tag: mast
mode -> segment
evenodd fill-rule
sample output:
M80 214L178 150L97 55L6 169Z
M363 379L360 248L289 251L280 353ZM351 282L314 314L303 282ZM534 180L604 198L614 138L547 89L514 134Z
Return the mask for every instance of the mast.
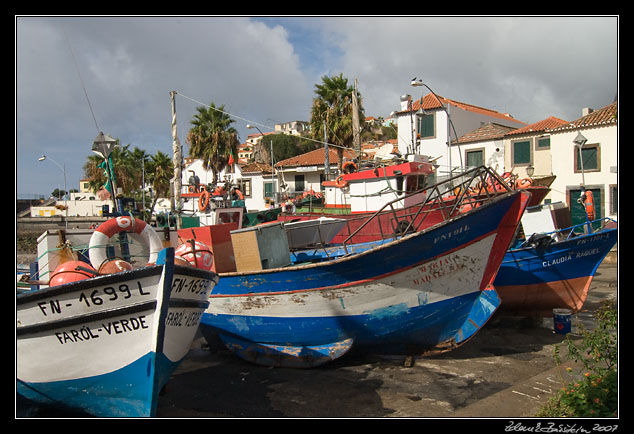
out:
M175 99L176 91L171 91L170 94L171 98L172 116L172 126L173 148L173 164L174 168L173 189L173 200L171 204L172 212L180 212L181 208L182 173L182 148L178 138L176 116L176 110Z

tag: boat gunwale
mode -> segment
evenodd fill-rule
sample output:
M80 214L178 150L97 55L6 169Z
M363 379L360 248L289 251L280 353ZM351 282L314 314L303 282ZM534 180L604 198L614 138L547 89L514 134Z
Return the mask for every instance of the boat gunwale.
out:
M106 285L128 280L150 277L160 276L165 265L159 264L111 274L97 276L79 281L67 283L37 290L22 293L16 295L16 306L18 306L43 298L71 293L77 291L93 287ZM207 271L191 267L181 265L173 264L174 274L183 274L189 276L213 280L216 284L218 280L218 274L212 271Z
M425 235L432 231L439 229L467 216L493 206L499 202L512 196L522 194L521 189L500 194L492 198L480 206L430 226L421 231L406 234L397 239L386 242L359 253L352 253L344 255L328 261L321 261L316 263L292 265L284 267L278 267L268 269L217 273L220 278L227 277L236 277L263 274L267 274L316 268L324 268L346 262L389 248L412 238Z

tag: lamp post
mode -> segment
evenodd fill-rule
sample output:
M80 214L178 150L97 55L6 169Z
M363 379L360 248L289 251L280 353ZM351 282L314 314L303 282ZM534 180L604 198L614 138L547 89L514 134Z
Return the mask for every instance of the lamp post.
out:
M586 196L585 179L582 150L583 147L588 139L579 132L573 141L575 147L578 152L581 169L582 176L582 180L580 196L577 201L577 202L583 206L586 217L586 232L589 233L593 230L590 222L590 218L587 211L586 207L586 203L588 200ZM588 194L590 198L589 200L593 202L592 192L588 190Z
M117 213L119 211L116 198L117 189L114 181L111 177L111 169L108 160L117 143L116 140L109 136L100 132L93 142L92 148L92 152L104 158L107 170L107 175L112 187L114 209Z
M65 195L64 193L65 199L64 198L65 215L65 228L67 231L68 227L68 212L67 199L68 192L67 187L66 176L65 163L63 166L58 163L53 159L44 155L40 156L37 161L44 161L48 159L56 165L62 170L64 178L64 189Z
M573 142L575 146L578 150L579 158L581 167L582 177L582 190L585 189L585 179L583 163L582 148L587 141L587 139L579 132L575 139L574 138Z
M272 183L271 186L271 190L273 197L274 201L275 199L275 191L274 170L273 151L272 140L270 141L271 163L271 179ZM246 127L248 129L253 129L253 128L257 129L260 133L262 137L262 142L264 137L264 133L256 126L255 125L247 124Z
M458 138L454 125L451 120L449 112L445 106L441 103L440 99L430 87L415 77L410 84L413 87L418 87L423 86L429 90L432 94L439 102L442 109L447 115L447 144L449 156L450 177L453 172L451 150L450 127L453 129L456 142ZM463 165L462 160L462 156L460 153L460 149L458 144L458 149L461 162L461 168ZM421 111L422 109L422 101L423 97L421 94Z

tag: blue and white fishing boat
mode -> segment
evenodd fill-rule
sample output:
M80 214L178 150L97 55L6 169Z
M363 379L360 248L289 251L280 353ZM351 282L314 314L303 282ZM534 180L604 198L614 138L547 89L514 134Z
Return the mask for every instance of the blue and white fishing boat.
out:
M267 366L314 367L338 358L354 346L370 347L373 351L394 354L426 354L449 350L463 344L483 326L501 303L492 284L505 252L511 243L530 194L522 191L510 191L495 197L478 207L463 213L447 212L445 221L357 253L326 261L264 270L224 273L209 299L210 303L201 320L201 331L210 340L218 337L236 354L249 361ZM441 199L441 187L431 186L416 215L408 216L410 224L432 209L438 214L433 202ZM477 168L465 182L468 186L475 176L491 176L485 168Z
M16 300L16 373L17 393L35 403L70 409L99 417L150 417L156 414L158 394L190 349L209 296L218 279L216 273L184 265L175 265L173 247L151 253L152 263L140 268L97 276L18 294ZM71 271L90 271L80 266ZM148 224L142 231L151 234Z
M615 221L609 219L594 220L592 227L602 222L607 224L599 230L579 234L577 230L591 227L587 223L543 233L536 233L506 252L494 284L503 301L500 313L514 315L551 317L554 309L568 309L574 314L581 310L586 300L591 283L598 267L617 242L618 232Z

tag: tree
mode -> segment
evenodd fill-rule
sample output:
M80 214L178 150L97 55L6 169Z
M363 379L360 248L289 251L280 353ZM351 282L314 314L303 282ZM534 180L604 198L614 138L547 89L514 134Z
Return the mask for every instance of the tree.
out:
M306 140L301 137L287 134L275 134L273 135L266 136L266 140L268 143L272 142L274 157L274 162L278 162L307 152L315 149L320 146L311 141Z
M146 181L151 184L154 192L154 197L150 207L148 216L152 216L157 200L161 197L168 197L170 190L170 182L174 175L174 169L171 157L159 151L154 155L150 159L146 164Z
M343 77L342 73L338 76L322 76L322 84L315 85L315 92L317 96L313 101L311 112L311 124L312 138L320 141L326 139L326 142L338 145L337 150L339 168L343 157L343 147L351 147L353 143L352 102L354 87L348 85L348 79ZM359 102L359 119L364 119L364 110ZM357 100L361 101L360 95L357 90ZM326 134L324 134L324 122L326 126Z
M188 131L186 142L190 145L189 152L190 157L202 160L203 168L213 172L213 185L217 184L218 178L218 173L228 165L232 159L236 159L239 143L237 131L230 124L234 122L224 111L224 105L216 108L213 102L207 107L197 107L198 114L196 114L191 122L192 128Z

